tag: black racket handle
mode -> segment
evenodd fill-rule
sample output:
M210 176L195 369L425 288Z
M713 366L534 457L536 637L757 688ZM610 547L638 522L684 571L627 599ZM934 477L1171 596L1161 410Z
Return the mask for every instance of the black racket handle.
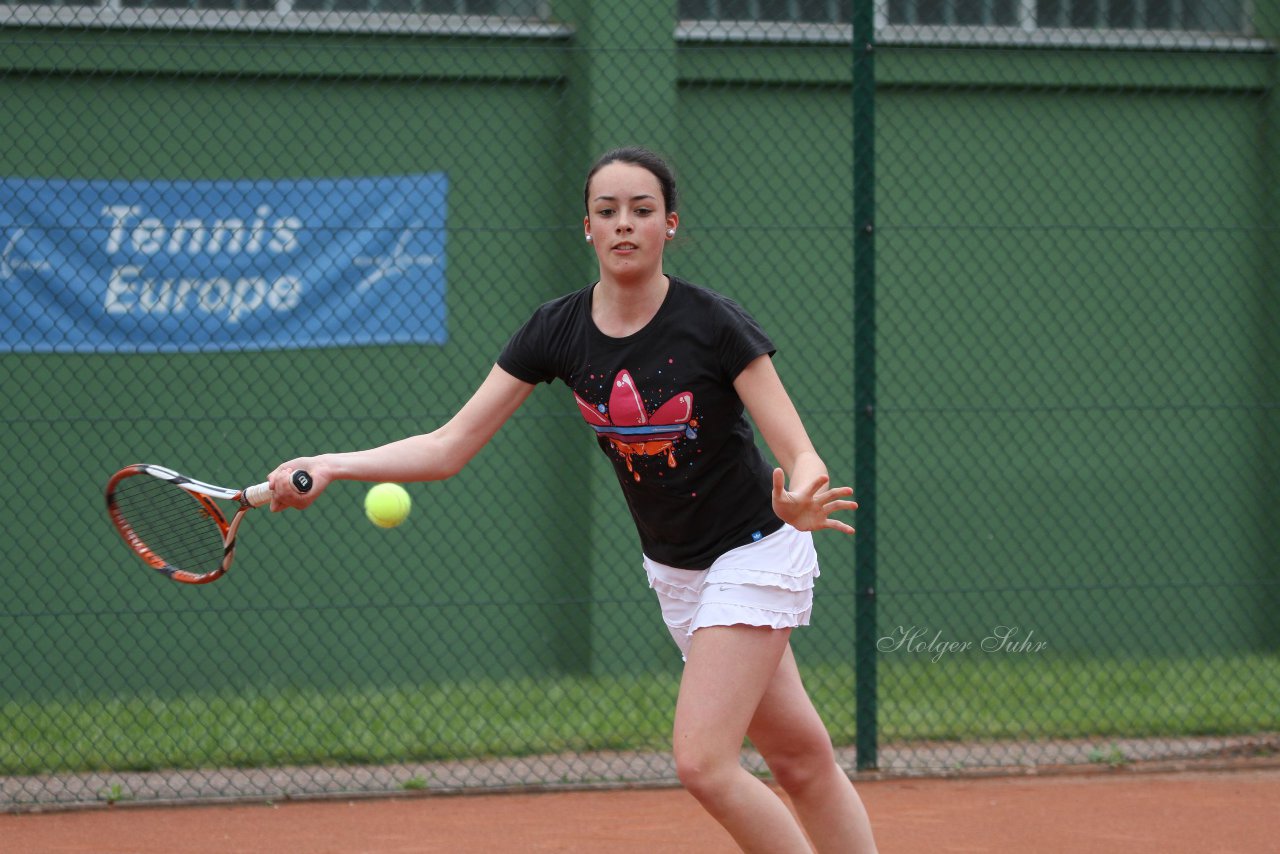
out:
M313 481L309 473L304 470L295 470L291 476L291 481L295 489L301 494L305 494L310 491L313 485Z

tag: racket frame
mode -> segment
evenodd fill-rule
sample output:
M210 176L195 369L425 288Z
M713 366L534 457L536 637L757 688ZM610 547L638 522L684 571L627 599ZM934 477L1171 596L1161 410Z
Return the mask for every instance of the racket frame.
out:
M189 584L205 584L216 580L226 573L234 557L238 529L247 510L269 503L272 497L271 489L266 482L239 490L213 485L190 478L166 467L152 464L135 464L123 468L112 476L105 489L105 498L109 515L117 531L128 546L150 567L174 581ZM135 476L150 476L182 489L192 496L219 530L223 543L223 553L219 566L207 572L197 573L171 565L160 555L151 549L136 532L117 504L115 497L116 488L124 479ZM298 471L293 474L294 485L301 493L310 490L310 477L304 472ZM239 505L233 517L228 520L217 500L234 502Z

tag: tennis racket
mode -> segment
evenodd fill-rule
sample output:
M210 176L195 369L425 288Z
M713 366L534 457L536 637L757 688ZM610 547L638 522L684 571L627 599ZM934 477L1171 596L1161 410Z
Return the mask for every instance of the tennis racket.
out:
M194 480L170 469L155 465L135 464L120 470L108 482L104 495L110 518L127 545L149 566L175 581L190 584L203 584L217 580L228 570L235 553L237 531L246 512L269 503L274 495L266 482L238 490L221 487ZM291 477L292 486L302 494L310 491L313 481L307 471L295 470ZM234 503L234 514L229 521L219 502Z

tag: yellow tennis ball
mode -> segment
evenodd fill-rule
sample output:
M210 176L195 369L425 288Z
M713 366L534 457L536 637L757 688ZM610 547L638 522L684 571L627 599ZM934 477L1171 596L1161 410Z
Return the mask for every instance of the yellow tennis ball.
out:
M405 520L411 508L411 500L407 491L397 483L381 483L372 487L365 496L364 507L367 518L376 525L383 528L394 528Z

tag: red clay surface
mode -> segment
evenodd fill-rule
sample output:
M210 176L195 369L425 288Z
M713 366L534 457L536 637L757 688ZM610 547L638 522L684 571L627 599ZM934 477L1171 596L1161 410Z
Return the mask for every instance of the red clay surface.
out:
M497 795L431 796L224 806L168 807L127 806L41 814L0 815L0 849L9 852L129 852L133 854L233 854L237 852L335 852L581 852L729 854L736 850L730 840L684 790L665 789ZM1266 854L1280 851L1280 767L1215 772L1143 773L1112 772L1032 777L870 780L859 784L883 854L902 852L1157 852L1164 854Z

